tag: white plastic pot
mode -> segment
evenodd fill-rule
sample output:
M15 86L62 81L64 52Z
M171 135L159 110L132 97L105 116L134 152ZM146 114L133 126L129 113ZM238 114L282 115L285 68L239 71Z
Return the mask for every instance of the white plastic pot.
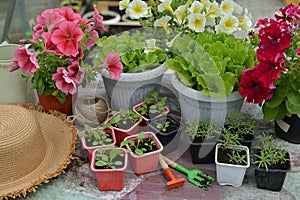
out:
M249 148L246 146L240 146L239 148L246 151L247 157L247 165L237 165L224 163L220 163L217 158L218 158L218 150L221 145L220 143L216 145L215 155L216 171L217 179L217 183L220 185L230 185L235 187L239 187L242 185L246 171L250 166L250 159Z

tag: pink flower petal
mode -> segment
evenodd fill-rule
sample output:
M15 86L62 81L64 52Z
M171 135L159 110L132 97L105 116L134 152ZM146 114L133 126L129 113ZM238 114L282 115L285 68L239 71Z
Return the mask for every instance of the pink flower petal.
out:
M110 73L110 77L113 79L120 79L120 74L122 73L123 69L123 65L120 60L120 53L109 53L106 58L104 62L104 67L108 69Z

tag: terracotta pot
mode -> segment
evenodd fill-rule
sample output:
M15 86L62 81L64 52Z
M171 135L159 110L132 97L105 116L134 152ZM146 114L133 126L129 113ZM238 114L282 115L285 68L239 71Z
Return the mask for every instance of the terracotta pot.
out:
M61 104L57 99L57 98L51 95L45 95L45 93L44 93L40 95L37 91L37 93L39 100L40 105L43 106L43 107L45 110L47 112L51 110L56 110L61 112L67 115L72 115L72 95L67 95L67 96L66 100L64 104Z
M124 185L125 169L126 171L127 165L127 152L125 152L125 149L121 148L124 152L124 165L122 168L112 169L96 169L95 166L97 149L94 150L92 156L91 164L90 166L91 170L95 173L97 182L98 184L98 189L101 191L111 191L109 190L119 191L123 189Z
M128 136L136 134L139 132L139 125L142 120L142 118L139 118L141 119L134 124L134 125L127 129L123 129L112 126L113 130L114 129L116 140L116 146L118 146L119 147L121 142ZM105 124L109 123L109 121L115 117L115 116L119 114L117 112L116 114L107 119L104 123Z
M156 151L146 153L142 155L136 155L135 153L131 152L129 154L129 159L132 167L136 175L141 175L150 172L156 171L158 168L159 155L162 150L163 150L163 146L153 132L145 132L144 138L152 138L154 141L156 145L157 149ZM124 140L131 140L135 141L137 139L138 135L137 133L136 135L132 135L125 138ZM130 148L128 144L126 144L126 148L130 151Z
M105 129L105 132L111 135L112 139L112 140L111 144L106 144L99 146L101 145L93 146L88 146L88 145L85 138L83 137L81 137L82 146L85 150L86 149L88 156L89 161L91 164L92 154L94 150L99 148L103 148L107 146L112 146L116 144L116 140L115 133L113 129L109 127L110 128Z

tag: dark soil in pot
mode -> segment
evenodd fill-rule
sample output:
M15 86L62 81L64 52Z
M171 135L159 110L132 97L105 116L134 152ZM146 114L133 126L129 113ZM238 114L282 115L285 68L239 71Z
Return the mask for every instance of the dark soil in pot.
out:
M142 140L139 144L138 148L141 149L146 149L144 150L143 150L143 154L155 151L157 150L157 147L154 140L151 138L146 138ZM131 146L130 147L132 152L136 151L135 150L135 148Z
M231 163L229 155L231 155L233 151L231 148L225 148L221 146L222 147L218 148L218 159L217 157L218 162L222 163L233 164L237 164L232 162ZM247 155L247 152L242 150L242 151L239 152L241 156ZM244 164L241 164L246 166L247 164L245 164L246 162L247 163L247 159L246 156L244 160Z

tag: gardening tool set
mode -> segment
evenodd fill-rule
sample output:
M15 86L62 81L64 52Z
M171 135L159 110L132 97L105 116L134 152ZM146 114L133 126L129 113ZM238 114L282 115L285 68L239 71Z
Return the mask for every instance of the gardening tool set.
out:
M161 154L160 153L159 160L161 165L164 170L165 174L171 179L168 183L167 181L167 186L168 190L176 188L184 185L184 181L186 181L182 178L176 178L168 166L169 165L173 168L182 173L186 175L189 182L202 189L207 191L209 186L211 186L211 182L215 181L216 180L212 177L203 172L202 170L198 169L188 169L181 165L169 159Z

